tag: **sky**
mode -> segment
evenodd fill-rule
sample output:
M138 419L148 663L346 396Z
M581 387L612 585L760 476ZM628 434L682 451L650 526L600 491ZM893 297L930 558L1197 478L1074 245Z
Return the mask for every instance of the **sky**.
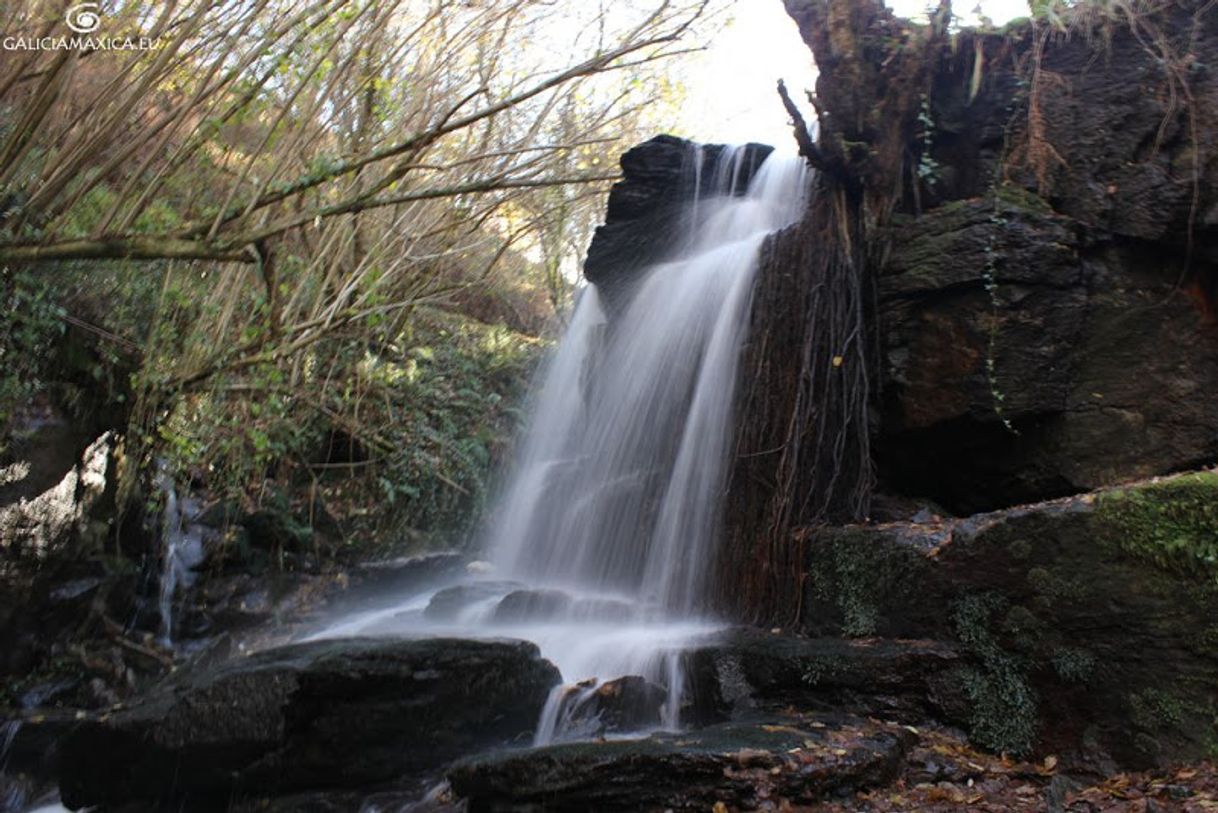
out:
M794 143L775 87L778 78L783 77L797 102L804 98L802 91L815 83L815 70L809 50L800 38L795 24L784 12L781 0L738 0L731 23L712 40L708 49L695 60L686 81L687 98L678 134L703 142L741 143L754 140L794 151ZM963 25L975 24L974 6L997 25L1028 14L1027 0L956 0L955 7ZM927 0L887 0L887 5L901 16L925 20ZM804 113L811 120L812 112Z

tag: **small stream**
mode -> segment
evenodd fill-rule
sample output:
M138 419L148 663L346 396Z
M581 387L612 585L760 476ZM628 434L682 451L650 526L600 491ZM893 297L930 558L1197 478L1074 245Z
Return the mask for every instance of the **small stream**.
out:
M173 605L176 592L193 584L195 577L194 567L201 563L204 553L204 527L190 522L198 513L201 504L191 496L179 497L177 487L166 465L162 462L155 482L164 497L161 533L162 544L161 565L158 592L158 605L160 621L159 638L164 647L172 647L174 632Z

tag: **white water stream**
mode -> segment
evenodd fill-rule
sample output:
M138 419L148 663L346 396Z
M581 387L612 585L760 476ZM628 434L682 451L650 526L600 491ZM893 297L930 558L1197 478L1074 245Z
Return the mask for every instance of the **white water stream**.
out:
M194 568L203 558L203 527L188 522L199 510L198 501L188 496L179 498L176 487L167 467L162 463L155 483L164 495L165 505L162 514L161 536L163 545L158 593L158 605L160 621L159 638L163 645L172 647L174 626L172 611L175 594L179 587L189 587L195 579Z
M544 368L515 467L488 523L484 549L491 566L457 584L406 597L397 605L341 619L312 637L377 634L515 637L534 641L569 684L554 691L538 724L537 744L583 734L571 712L600 681L639 674L668 691L658 727L678 728L684 685L680 653L686 643L720 626L703 612L705 580L715 555L731 433L738 358L746 330L753 279L762 242L768 234L793 222L802 211L810 182L802 159L771 155L758 170L744 195L732 195L745 151L728 148L710 177L692 179L702 191L687 208L688 234L678 255L645 271L611 320L594 285L583 291L566 334ZM689 163L701 167L700 153Z

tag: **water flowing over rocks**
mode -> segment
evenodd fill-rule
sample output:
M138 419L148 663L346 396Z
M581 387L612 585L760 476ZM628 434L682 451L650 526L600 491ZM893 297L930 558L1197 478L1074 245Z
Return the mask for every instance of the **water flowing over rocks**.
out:
M565 688L559 701L556 716L563 731L563 740L586 739L602 737L609 733L626 734L653 730L660 726L668 693L665 689L650 682L641 676L631 675L604 682L590 679Z
M142 800L163 803L172 798L226 799L235 795L274 794L297 789L358 787L434 771L457 756L530 736L550 689L560 680L556 669L538 656L536 645L522 642L483 642L442 639L407 641L353 639L315 642L266 651L195 674L177 675L137 704L90 718L73 731L62 745L60 789L66 804L74 806Z
M997 31L963 31L951 46L928 29L923 66L897 76L911 36L878 5L786 1L812 48L829 46L816 93L821 111L849 112L858 81L892 79L862 93L895 93L903 76L922 105L921 141L885 154L887 132L861 127L857 144L840 114L822 148L845 155L809 154L847 213L896 187L890 210L868 225L863 270L873 282L864 319L875 345L862 355L872 377L865 411L816 415L798 411L855 362L824 348L833 327L818 327L810 302L826 283L810 270L824 243L823 222L810 216L766 240L741 365L737 452L725 505L727 532L715 595L738 616L812 636L774 641L787 654L769 666L762 650L742 658L724 644L691 657L692 693L716 698L729 715L770 695L807 707L871 708L908 720L920 715L965 727L976 744L999 751L1048 754L1099 770L1201 758L1217 739L1218 678L1208 632L1213 614L1211 541L1218 532L1211 473L1137 482L1212 465L1218 458L1218 339L1213 211L1217 205L1218 16L1200 2L1172 3L1135 20L1110 21L1089 36L1051 37L1025 21ZM810 492L811 467L789 447L828 431L850 446L840 478L854 477L860 449L869 448L877 479L872 525L848 503ZM621 248L619 269L598 261L619 251L607 226L593 244L598 279L630 275L629 253ZM650 164L672 163L685 147L665 137L646 144ZM807 667L819 645L842 670L842 681ZM656 175L631 178L637 166L625 163L623 185L645 195ZM739 603L750 580L767 585L769 603ZM865 668L850 668L865 643L877 635L876 660ZM832 51L855 28L868 49ZM826 7L856 10L825 26ZM911 641L926 642L922 656L906 661ZM924 153L923 174L901 162ZM912 178L883 176L886 160ZM1188 104L1169 101L1185 83ZM884 700L876 675L893 681ZM1159 53L1139 36L1153 30ZM677 192L655 193L658 207ZM867 189L880 177L892 186Z

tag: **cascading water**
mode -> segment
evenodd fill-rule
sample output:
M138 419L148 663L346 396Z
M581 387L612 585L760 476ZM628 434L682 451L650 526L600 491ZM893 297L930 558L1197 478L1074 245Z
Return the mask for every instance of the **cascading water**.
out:
M173 598L179 586L188 587L194 582L193 568L203 559L203 528L188 523L188 517L197 512L198 506L197 502L188 497L179 498L175 484L167 468L162 463L157 479L157 484L164 496L165 504L162 516L162 551L161 570L158 589L158 606L160 618L160 641L168 647L173 644Z
M534 641L571 684L553 692L537 729L537 744L589 733L579 711L601 680L637 675L667 689L660 727L678 727L683 687L680 652L685 642L718 626L700 613L708 567L714 560L729 443L738 358L747 323L749 299L761 244L768 234L793 222L803 210L809 181L803 160L770 155L756 172L744 195L735 195L744 150L727 149L710 178L693 178L698 194L687 208L688 236L674 257L647 270L626 297L615 300L612 320L595 286L584 289L565 336L546 365L514 471L488 523L486 550L493 567L482 579L343 622L318 635L418 632L468 635L507 635ZM446 614L439 611L454 600L461 606ZM700 153L690 163L701 170Z

